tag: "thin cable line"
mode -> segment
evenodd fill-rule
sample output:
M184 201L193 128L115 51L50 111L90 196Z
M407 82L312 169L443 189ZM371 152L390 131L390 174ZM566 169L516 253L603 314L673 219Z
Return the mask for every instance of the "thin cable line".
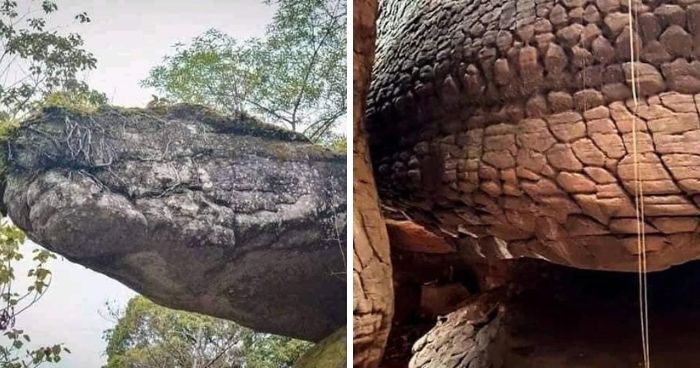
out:
M634 18L632 12L632 0L628 0L629 39L630 55L630 68L632 97L634 106L634 110L632 114L632 125L633 155L635 190L635 211L637 222L638 277L640 312L640 321L643 355L643 360L644 368L650 368L650 353L648 311L648 291L647 266L644 201L643 186L641 180L638 154L639 156L637 133L637 119L638 99L637 84L635 62L634 26L637 22L633 22ZM635 6L635 15L638 12Z

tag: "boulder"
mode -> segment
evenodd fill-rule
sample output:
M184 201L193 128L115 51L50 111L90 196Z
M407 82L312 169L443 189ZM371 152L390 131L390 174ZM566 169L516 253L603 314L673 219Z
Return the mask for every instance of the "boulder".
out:
M244 114L222 117L201 106L177 105L148 110L107 107L89 113L49 107L27 119L6 141L3 210L35 242L71 260L117 280L162 305L233 320L256 330L314 341L322 339L345 324L346 158L312 144L299 134L263 124Z

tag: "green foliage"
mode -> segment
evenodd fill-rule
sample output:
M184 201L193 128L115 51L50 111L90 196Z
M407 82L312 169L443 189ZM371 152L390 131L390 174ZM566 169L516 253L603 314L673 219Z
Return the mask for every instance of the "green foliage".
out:
M189 45L179 43L174 46L175 55L164 57L165 64L152 69L149 78L141 82L145 86L154 87L163 92L171 99L186 102L212 106L226 113L238 112L243 109L243 105L251 87L249 82L254 76L254 71L250 69L251 60L250 53L234 39L218 31L212 29L193 39Z
M43 107L54 106L62 107L74 110L88 113L93 112L102 106L107 104L107 98L105 94L97 91L87 89L89 90L67 90L51 92L35 103L35 107L38 109Z
M347 150L347 139L345 135L336 134L329 132L326 136L322 137L318 143L335 152L341 154L346 154Z
M96 68L96 60L93 55L82 49L83 41L79 34L72 33L63 35L54 30L46 29L46 19L49 15L58 11L57 2L50 0L30 3L29 9L13 0L0 0L0 76L4 82L0 87L0 112L7 117L16 118L27 112L32 106L32 102L57 89L66 90L87 90L87 86L78 80L76 76L80 71ZM91 20L84 12L74 16L77 22L86 23Z
M279 368L292 367L299 357L313 345L304 341L297 340L287 337L258 333L249 332L244 341L246 368Z
M13 265L23 259L23 255L19 248L25 242L25 235L21 230L4 221L0 226L0 331L4 331L3 336L6 343L0 346L0 368L18 368L37 367L45 363L56 363L60 362L62 354L71 352L61 344L58 344L31 349L25 347L31 340L30 336L22 330L15 328L16 317L33 305L43 296L51 281L51 272L46 266L50 260L57 256L45 250L35 249L32 254L33 267L28 270L27 277L30 282L26 290L19 292L12 287L16 277Z
M156 88L171 100L207 104L227 113L248 109L264 116L272 122L303 133L313 141L322 141L346 113L346 25L345 0L279 0L266 2L278 8L264 39L236 40L216 30L210 30L193 40L189 45L177 44L173 55L165 57L164 64L151 70L149 77L142 82L144 86Z
M227 367L268 368L279 368L290 367L296 358L308 348L309 343L291 339L264 334L255 333L232 322L192 313L174 310L158 306L142 296L131 298L124 311L117 311L110 307L110 315L117 320L115 327L105 332L104 337L107 342L106 354L108 359L107 368L142 368L161 367L222 368Z
M295 363L295 368L313 368L317 367L332 368L342 368L346 367L347 355L347 329L345 326L324 339L298 359Z
M96 60L91 54L82 49L83 41L78 34L63 34L46 28L47 17L59 10L54 0L22 2L11 0L0 0L0 77L3 82L0 86L0 173L0 193L4 187L9 151L4 147L18 127L18 120L31 109L35 107L37 102L55 90L61 90L81 93L88 90L85 84L80 82L75 76L81 71L95 68ZM21 231L3 220L0 224L0 330L4 344L0 345L0 368L16 368L37 367L45 363L56 363L60 361L62 354L69 351L62 345L58 344L32 349L26 348L31 338L24 331L15 327L16 317L36 303L44 294L51 281L51 273L46 264L54 255L44 250L35 250L32 255L33 266L26 275L30 285L24 290L17 290L14 264L25 257L19 248L26 238ZM84 13L75 15L75 21L86 24L91 19Z
M9 153L6 148L8 145L8 141L13 137L19 126L19 122L14 119L10 119L6 116L0 116L0 193L4 191L7 171L9 170L9 166L8 157ZM0 205L0 212L4 213L5 209Z

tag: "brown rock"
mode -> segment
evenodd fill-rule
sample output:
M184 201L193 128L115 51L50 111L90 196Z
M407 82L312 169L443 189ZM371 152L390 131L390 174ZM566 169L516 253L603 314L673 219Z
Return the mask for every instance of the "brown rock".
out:
M627 152L632 153L636 151L638 154L641 153L654 152L654 144L652 138L648 133L639 132L635 135L631 133L627 133L623 135L623 141Z
M542 117L548 113L548 109L547 102L546 98L540 94L536 94L529 99L526 104L525 111L527 116L533 118L538 118Z
M585 166L584 170L590 166L597 166L601 167L604 166L606 157L604 153L588 138L584 138L574 142L572 145L572 148L575 155Z
M661 66L661 70L668 83L670 89L682 93L696 93L700 92L700 62L696 61L689 62L683 58L679 58L670 63L666 63Z
M635 62L634 66L639 95L642 96L653 95L663 91L666 87L664 79L661 74L653 65L646 63ZM632 70L633 68L632 63L627 62L622 65L625 75L625 79L630 87L632 82Z
M539 200L542 198L546 197L562 195L564 194L554 182L546 178L541 178L538 182L534 183L525 182L522 184L524 191L534 199Z
M630 88L626 85L622 83L610 83L602 86L601 91L607 103L615 101L621 101L632 97L632 92Z
M586 133L586 127L580 114L572 111L569 111L551 115L546 118L549 128L557 139L563 142L571 142L577 139L584 137Z
M555 168L560 170L579 171L583 170L583 166L574 154L569 145L565 144L556 144L546 152L547 162Z
M579 41L582 34L584 30L584 26L579 23L574 23L563 28L556 32L556 36L559 41L564 45L568 47L572 47L576 45Z
M552 24L556 27L568 23L568 15L566 10L562 5L556 4L552 9L549 14L549 19Z
M596 146L600 148L606 155L608 157L618 159L623 157L627 153L624 145L621 138L618 134L605 134L595 133L591 135L591 139L595 142Z
M606 106L598 106L600 107L595 107L584 111L583 115L586 120L592 120L608 118L610 115L608 110Z
M619 12L615 12L607 15L604 19L604 24L614 37L621 33L629 23L629 19L626 13Z
M458 304L471 295L468 289L462 285L457 283L444 284L446 285L429 284L422 285L421 289L420 304L420 313L425 317L434 319L439 316L447 314L455 310Z
M619 0L596 0L595 2L598 8L601 12L605 13L609 13L618 9L619 9L620 4Z
M617 129L615 125L611 119L607 118L602 118L600 119L590 120L586 122L587 128L587 134L590 136L595 133L613 134L617 134Z
M586 110L590 108L598 106L603 105L605 101L604 97L602 93L596 89L591 88L578 91L573 95L574 103L577 110L582 111Z
M600 36L593 40L591 47L594 59L603 64L607 64L613 61L615 57L615 50L607 38Z
M683 94L675 92L667 92L659 95L663 105L669 108L674 112L678 112L697 113L698 111L695 102L694 96L689 94Z
M518 144L522 147L530 149L539 152L544 152L557 142L556 140L552 135L545 121L540 119L523 119L518 124L518 135L517 133Z
M568 63L568 59L562 47L554 43L550 43L548 47L547 51L544 57L544 61L545 67L549 73L559 74L565 69Z
M557 91L553 91L548 94L548 99L549 105L553 112L557 113L572 110L573 106L573 98L569 93Z
M657 16L661 23L661 27L666 27L670 25L674 25L678 26L682 28L686 26L686 18L685 11L679 6L675 4L661 4L655 9L653 13Z
M643 13L639 15L638 19L641 36L645 45L649 42L658 40L661 30L657 17L650 13Z
M614 183L618 181L610 172L603 168L595 167L585 167L583 171L597 183L602 184Z
M612 219L609 224L609 228L611 232L615 233L630 234L634 234L638 233L638 230L642 230L646 233L654 233L658 232L657 230L648 224L642 224L635 218L619 218L615 219Z
M596 184L586 176L582 174L578 173L564 172L560 172L556 179L559 184L566 192L571 193L596 193Z
M665 62L673 60L673 56L669 53L662 43L656 40L652 40L646 43L640 53L640 59L645 62L658 66Z
M386 225L391 246L405 251L423 253L442 254L455 252L455 248L449 244L441 237L428 230L424 227L412 221L401 221L386 219Z
M609 234L608 228L596 221L586 216L579 216L569 216L566 222L565 227L568 234L573 237L582 236L598 235Z
M675 24L668 27L661 35L659 39L660 42L666 49L670 53L676 57L687 57L691 55L692 49L692 36L681 27Z
M698 227L700 219L696 217L656 217L650 219L655 228L666 234L686 232L694 232Z
M596 6L591 4L589 4L584 10L583 18L586 22L591 23L597 23L600 19L600 14Z
M665 134L674 134L681 133L693 130L700 129L700 120L697 113L677 113L671 117L667 117L649 120L647 121L647 125L652 133Z

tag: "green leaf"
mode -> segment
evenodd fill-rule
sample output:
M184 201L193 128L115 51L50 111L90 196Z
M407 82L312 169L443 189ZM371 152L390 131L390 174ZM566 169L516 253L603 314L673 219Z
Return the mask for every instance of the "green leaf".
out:
M277 9L273 22L262 39L237 40L217 30L212 29L195 38L188 44L175 44L173 53L165 57L163 64L152 69L148 78L142 81L142 85L155 88L171 100L209 105L225 113L232 113L243 109L251 111L274 123L303 133L314 142L328 144L332 139L332 128L346 118L346 25L345 2L338 0L276 0Z

